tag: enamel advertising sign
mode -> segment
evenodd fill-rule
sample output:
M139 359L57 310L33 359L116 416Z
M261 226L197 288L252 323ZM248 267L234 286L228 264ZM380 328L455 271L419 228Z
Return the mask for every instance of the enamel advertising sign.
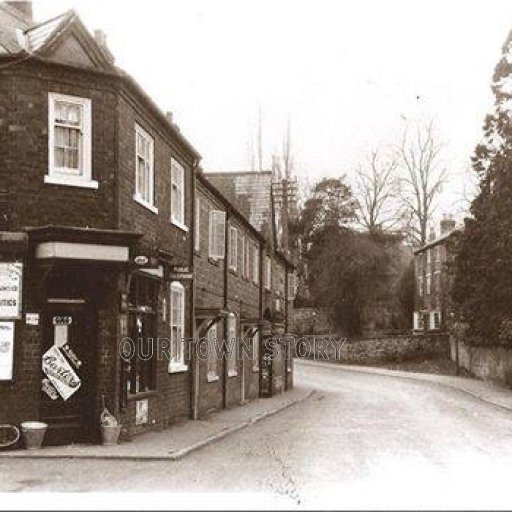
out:
M0 320L15 320L21 318L21 301L22 279L22 271L23 267L21 263L10 263L2 262L0 265Z
M14 322L0 322L0 381L8 381L12 380L13 366L14 340Z
M42 367L43 371L52 385L65 402L80 388L81 383L80 379L57 346L53 346L43 355L42 362Z

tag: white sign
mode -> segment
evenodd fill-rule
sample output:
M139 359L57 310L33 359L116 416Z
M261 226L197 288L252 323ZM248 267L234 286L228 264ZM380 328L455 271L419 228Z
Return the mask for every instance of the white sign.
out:
M14 322L0 322L0 381L8 381L12 380L14 344Z
M71 397L80 387L81 383L80 379L65 358L58 347L53 346L42 356L42 367L43 371L58 392L65 401Z
M148 422L148 401L147 399L145 400L138 400L136 403L136 425L140 425L147 424Z
M23 267L21 263L0 263L0 319L21 319L21 297L22 269Z
M25 318L25 323L28 325L39 325L39 313L26 313Z

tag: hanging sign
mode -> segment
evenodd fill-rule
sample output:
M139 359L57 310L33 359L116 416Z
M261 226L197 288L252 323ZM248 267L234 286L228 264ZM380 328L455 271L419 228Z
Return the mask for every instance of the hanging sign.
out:
M13 366L14 340L14 322L0 322L0 381L8 381L12 380Z
M57 346L53 346L42 356L42 367L43 371L59 394L65 401L71 397L80 387L81 383L80 379Z
M21 299L22 271L23 267L21 263L10 263L2 262L0 265L0 319L10 320L21 319Z

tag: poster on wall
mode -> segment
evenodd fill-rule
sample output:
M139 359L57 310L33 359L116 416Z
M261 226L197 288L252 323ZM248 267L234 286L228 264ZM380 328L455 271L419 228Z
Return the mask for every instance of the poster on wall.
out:
M57 346L53 346L42 356L42 370L58 393L62 397L64 401L68 400L80 387L81 383L80 379Z
M14 340L14 322L0 322L0 381L8 381L12 380L13 368Z
M21 263L12 263L0 262L0 320L8 320L21 319L21 302L22 280L22 271L23 267Z

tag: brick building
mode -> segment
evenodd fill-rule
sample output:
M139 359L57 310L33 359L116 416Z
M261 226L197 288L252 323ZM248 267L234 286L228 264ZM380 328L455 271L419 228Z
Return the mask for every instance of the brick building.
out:
M99 415L104 403L122 423L126 437L149 428L163 428L180 418L195 417L211 408L201 379L201 361L192 354L195 345L182 343L182 339L197 339L196 329L207 317L209 307L220 313L232 333L234 314L237 333L258 323L261 318L261 285L249 285L220 258L214 264L204 264L200 246L208 244L206 210L195 209L196 188L214 207L226 212L227 224L263 251L264 240L221 194L196 171L201 157L168 116L164 115L131 77L117 67L101 32L92 37L73 10L43 23L33 23L30 2L1 2L0 7L0 337L0 424L39 419L50 424L46 443L99 440ZM231 373L221 405L228 406L259 395L259 374L238 363ZM212 294L206 301L204 289L224 294L220 302ZM233 231L226 231L226 241Z
M455 220L446 216L440 223L440 234L437 238L434 232L431 232L430 239L425 245L414 251L415 273L415 300L413 318L413 327L415 331L434 330L441 330L445 328L448 320L450 293L453 277L452 263L455 256L456 241L460 231L456 229Z

